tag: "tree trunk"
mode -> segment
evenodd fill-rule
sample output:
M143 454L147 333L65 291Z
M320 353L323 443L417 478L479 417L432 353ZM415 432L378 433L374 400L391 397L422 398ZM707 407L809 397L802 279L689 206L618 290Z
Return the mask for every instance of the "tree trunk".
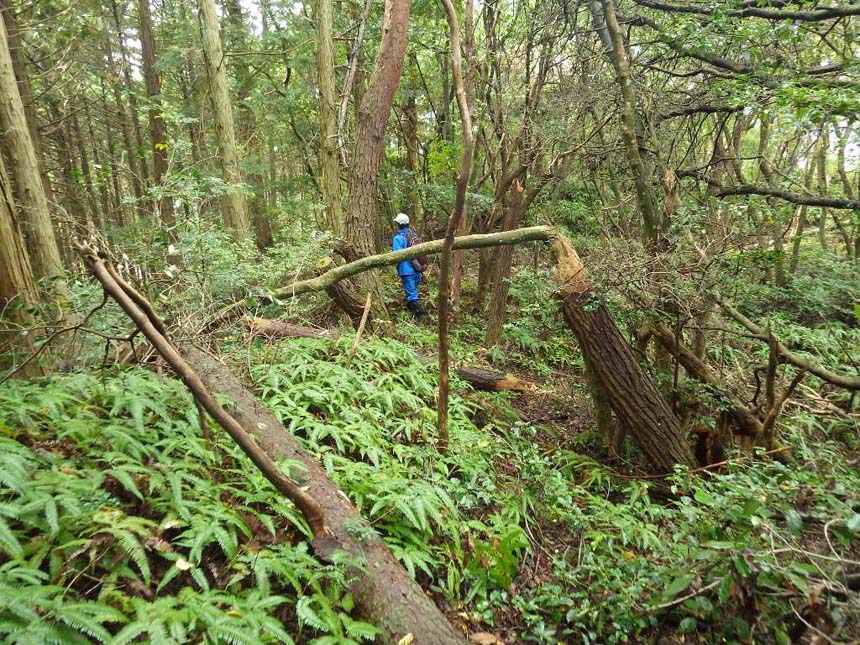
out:
M79 118L76 112L67 117L70 122L70 129L68 133L70 146L74 145L77 151L77 157L80 161L80 166L77 170L85 191L87 211L87 220L96 224L99 230L104 230L101 215L96 197L89 160Z
M219 27L214 0L199 0L203 30L203 42L216 130L225 181L234 187L223 195L222 208L225 227L239 240L244 239L249 234L250 226L240 185L241 180L236 143L233 117Z
M630 71L629 59L615 11L614 0L602 0L599 7L596 0L590 0L589 5L595 22L599 27L604 24L613 48L606 51L615 69L622 99L622 134L635 187L637 199L643 220L644 241L647 246L651 246L657 241L661 226L656 203L650 184L650 180L640 153L637 131L637 108L636 97ZM602 8L602 17L597 11Z
M732 405L728 412L736 423L742 434L753 437L758 437L762 430L762 423L749 408L743 405L728 393L720 380L719 375L713 373L711 369L691 351L679 342L672 330L664 323L658 323L653 329L654 337L666 350L676 357L687 373L697 380L710 386Z
M487 331L485 339L485 346L490 347L497 345L500 339L505 317L509 287L508 280L510 276L513 257L513 247L502 247L496 251L493 272L493 277L490 282L492 286L491 296L487 314ZM502 230L510 230L518 227L523 215L522 208L523 203L522 186L516 180L512 189L511 203L502 224Z
M615 324L606 307L594 292L585 267L567 240L559 235L553 242L558 262L557 277L563 302L562 308L566 321L578 340L587 364L594 372L619 423L630 430L649 462L660 472L671 472L676 463L694 468L696 464L678 421L653 381L637 362L634 354Z
M350 241L361 256L371 255L380 250L382 234L377 215L378 209L378 180L384 149L386 125L400 79L406 49L410 7L409 0L385 0L381 43L367 89L364 93L357 113L355 137L348 184L349 192L346 226ZM383 306L384 300L378 274L372 273L365 278L365 288L370 291L375 305Z
M129 181L135 201L135 205L131 210L131 221L135 221L142 212L144 195L141 177L140 162L133 136L133 127L131 119L126 110L119 81L119 73L115 66L114 62L106 71L106 75L111 86L116 110L116 115L120 125L121 133L127 161L129 176ZM108 40L105 45L105 57L107 61L113 61L114 57Z
M95 126L91 112L89 108L89 103L85 103L84 115L87 125L87 136L90 145L89 147L92 154L93 166L93 175L96 181L99 194L100 220L102 223L106 222L108 216L112 210L107 180L107 172L103 164L99 148L99 138L96 133Z
M0 20L0 119L11 163L21 209L23 229L28 241L33 270L38 277L53 277L62 274L63 268L37 159L13 67L4 21Z
M674 464L694 466L694 460L682 434L679 423L649 376L642 369L604 305L597 300L584 266L569 242L551 227L540 226L487 235L472 235L454 239L452 249L475 249L537 241L552 241L557 260L557 278L563 302L563 312L583 351L586 361L594 370L620 424L631 431L648 459L657 470L671 471ZM435 240L400 251L362 258L331 270L318 277L294 283L275 290L275 295L288 297L329 288L341 280L378 267L393 265L401 261L443 251L444 240Z
M135 164L138 175L143 185L149 185L149 170L147 161L143 153L145 149L144 140L140 123L136 92L131 74L131 63L125 43L125 37L119 7L116 0L111 0L111 5L121 60L120 65L128 98L131 130L134 136ZM143 203L139 207L143 210Z
M111 201L111 207L110 211L113 216L113 223L121 226L125 224L124 209L122 202L123 195L119 179L119 170L117 162L117 155L113 130L113 125L108 107L104 78L100 78L101 101L103 114L105 122L105 126L107 145L107 150L110 167L110 175L112 192Z
M826 156L828 148L828 138L829 129L825 123L821 133L821 151L817 159L817 186L818 190L821 195L827 195L828 187L828 182L826 168ZM824 250L828 250L827 229L828 208L822 208L819 217L818 235L821 248Z
M247 172L247 181L250 185L253 193L251 199L246 203L254 231L255 240L259 250L264 250L273 245L271 224L267 215L266 197L263 187L264 181L260 173L261 162L258 152L259 147L251 144L256 140L260 141L256 116L249 103L254 77L244 56L233 57L235 71L238 82L237 96L240 113L240 120L237 130L240 145L244 146ZM233 48L239 51L247 50L246 37L247 28L239 0L227 0L225 4L232 33Z
M71 130L68 116L60 111L60 107L54 99L50 99L50 108L52 117L57 124L53 135L63 183L63 199L65 208L72 221L67 224L77 228L79 232L89 232L91 227L87 209L80 192L79 177L80 173L75 162Z
M2 317L27 327L33 320L27 309L38 303L29 261L23 239L15 215L15 208L9 179L0 155L0 310ZM30 353L32 349L31 333L20 334L14 331L0 333L0 361L0 369L14 368L14 365L6 364L6 359L12 356L9 350L14 344L20 345L25 352ZM20 377L27 378L41 375L41 370L35 361L29 364L17 373Z
M386 547L379 534L372 530L318 462L302 448L289 431L234 377L217 361L200 351L186 347L181 353L210 390L232 401L231 415L245 427L254 428L254 436L263 450L277 461L298 461L304 465L305 479L301 484L323 508L326 526L345 550L362 560L366 565L352 577L350 586L358 614L383 630L382 642L395 644L411 633L414 645L443 645L464 643L464 638L455 632L444 616Z
M771 228L772 232L771 239L776 256L774 268L774 282L777 287L784 288L787 283L784 258L783 232L778 209L773 207L769 200L772 212L770 213L772 222ZM770 187L774 186L773 170L768 157L768 145L770 137L771 119L766 114L761 117L760 126L758 152L760 173L766 184Z
M49 204L53 201L52 186L45 162L45 158L42 147L35 107L26 66L26 61L18 23L9 0L0 0L0 10L2 14L6 29L13 69L18 82L18 86L27 123L37 160L46 198Z
M140 36L142 51L143 69L149 101L149 123L153 164L153 185L158 192L163 192L163 180L168 168L167 142L164 121L161 114L160 80L157 68L156 49L149 0L138 0ZM172 196L163 194L157 200L160 223L165 228L170 239L175 239L175 219Z
M326 218L329 227L336 237L343 236L343 218L340 197L340 186L338 148L337 106L335 100L335 77L332 26L333 19L332 0L317 0L316 11L317 45L317 73L319 94L318 105L318 117L320 129L320 186L326 210Z

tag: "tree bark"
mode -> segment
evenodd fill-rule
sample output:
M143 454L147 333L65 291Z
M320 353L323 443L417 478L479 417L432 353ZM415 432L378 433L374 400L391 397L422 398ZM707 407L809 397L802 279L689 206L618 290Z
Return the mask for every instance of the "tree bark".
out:
M234 237L239 240L246 238L250 230L250 224L245 208L245 202L241 187L241 179L235 135L235 130L219 27L214 0L199 0L203 31L203 43L216 131L225 181L234 187L223 195L222 209L225 228L231 231Z
M299 281L275 290L275 296L288 297L326 289L345 279L366 271L427 255L437 254L442 251L444 240L435 240L416 245L403 250L364 257L332 269L317 277ZM537 226L499 233L471 235L455 238L452 246L453 250L485 248L502 245L510 245L539 240L544 241L548 240L555 234L555 230L548 226Z
M246 204L254 231L256 243L259 250L264 250L273 245L273 234L268 216L263 177L261 171L262 164L259 157L258 146L252 145L252 140L260 140L256 116L249 102L253 85L254 77L245 58L241 56L235 56L233 65L238 82L237 92L240 120L237 130L240 144L245 148L247 180L252 189L253 196ZM247 28L239 0L227 0L225 4L232 33L233 47L240 51L247 50L246 37Z
M161 86L157 66L157 57L149 0L138 0L140 36L142 51L143 69L150 106L148 115L153 163L153 183L157 191L163 192L163 180L168 168L167 142L164 122L161 112ZM175 219L172 196L163 194L157 200L158 210L161 224L167 231L170 238L175 240Z
M37 117L31 88L27 71L23 45L17 20L9 0L0 0L0 8L6 29L13 69L18 82L18 87L37 160L45 194L49 204L53 201L52 185L47 169L40 136Z
M567 240L559 235L552 241L558 263L557 274L565 319L578 340L586 362L594 372L619 423L634 435L640 448L653 467L661 472L671 472L676 464L692 467L696 464L678 421L653 381L638 363L633 352L618 329L605 306L594 291L584 266L576 253Z
M64 272L37 159L13 67L4 20L0 20L0 124L3 130L17 188L22 217L21 222L28 241L33 270L38 277L55 277Z
M15 207L10 184L1 155L0 158L0 310L5 318L21 325L27 326L33 321L28 309L37 304L37 297L29 260L22 236L16 218ZM5 359L0 360L0 368L14 368L14 365L6 365L6 358L12 355L9 349L13 344L19 344L27 354L33 350L30 332L23 335L12 331L0 333L0 355ZM42 372L37 362L32 361L16 374L24 379L39 376Z
M337 110L335 100L335 77L332 26L333 19L332 0L317 0L316 10L317 48L317 73L319 94L318 103L318 118L320 129L320 186L325 207L328 226L337 238L343 236L343 218L340 197L340 181L339 172Z
M262 449L277 461L300 461L305 467L305 480L300 483L322 507L330 533L348 553L362 559L365 564L362 571L356 571L350 586L359 615L383 630L382 642L394 644L411 633L414 637L413 644L434 645L461 644L465 639L455 632L444 616L391 553L378 534L361 516L346 496L328 476L323 467L304 450L292 435L248 390L219 363L201 351L185 347L183 355L209 389L234 402L231 413L243 426L254 428L254 435Z
M444 452L447 448L448 434L447 420L448 416L449 363L448 334L451 282L452 250L456 232L461 229L465 218L465 204L470 175L474 143L470 108L464 86L460 45L459 29L456 12L451 0L442 0L446 13L449 27L453 76L461 120L462 136L462 157L457 182L454 209L450 216L441 252L440 267L438 319L439 386L437 401L437 424L440 451Z
M130 129L134 137L134 153L136 170L143 185L149 185L149 170L147 161L143 153L145 149L144 140L140 123L137 99L137 95L131 73L131 64L125 42L125 38L119 6L116 0L110 0L121 60L121 69L128 98L130 117ZM140 204L141 211L144 204Z
M133 134L133 126L130 118L127 114L119 81L119 74L115 63L111 62L105 72L108 82L111 86L116 110L116 117L119 122L128 167L129 181L135 201L135 205L131 210L131 221L135 221L141 213L143 208L144 193L142 183L142 174L139 169L140 161L134 141ZM109 41L105 42L105 59L112 62L114 58Z
M643 219L644 239L646 246L651 246L657 241L661 226L656 203L650 185L650 181L640 152L637 131L637 108L635 92L631 76L628 55L615 11L614 0L602 0L603 19L596 13L596 2L590 2L594 19L598 25L603 22L611 40L612 48L606 52L614 67L622 98L622 134L636 191L637 199Z
M77 152L77 157L80 161L79 173L86 197L87 213L87 220L96 224L99 230L103 230L102 214L99 208L95 193L90 164L85 142L77 113L75 112L68 117L70 128L68 135L71 140L68 145L73 145Z
M350 240L360 255L367 256L379 251L382 233L378 218L378 180L384 149L386 127L401 75L407 43L410 5L409 0L385 0L381 43L367 89L364 93L358 109L354 144L348 184L349 193L346 226ZM378 274L371 274L365 277L365 287L371 294L375 305L384 307L384 299Z

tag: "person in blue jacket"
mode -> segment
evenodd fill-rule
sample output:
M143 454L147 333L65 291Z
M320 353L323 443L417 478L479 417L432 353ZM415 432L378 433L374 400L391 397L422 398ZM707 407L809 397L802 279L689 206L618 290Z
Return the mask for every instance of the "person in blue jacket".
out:
M418 291L418 287L426 261L422 262L420 258L413 260L405 260L397 264L397 271L400 278L405 295L407 308L411 311L415 318L420 321L424 314ZM405 249L419 242L418 236L409 226L409 217L404 213L400 213L393 219L398 227L392 241L392 250L396 251Z

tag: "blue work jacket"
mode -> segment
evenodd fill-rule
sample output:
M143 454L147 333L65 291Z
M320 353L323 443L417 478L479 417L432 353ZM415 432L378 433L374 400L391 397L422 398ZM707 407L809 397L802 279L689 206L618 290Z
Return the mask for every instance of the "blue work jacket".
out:
M408 248L409 244L407 236L408 226L404 227L400 227L397 234L394 235L392 242L392 251L398 251ZM411 260L405 260L397 264L397 271L399 276L410 276L419 273L413 266Z

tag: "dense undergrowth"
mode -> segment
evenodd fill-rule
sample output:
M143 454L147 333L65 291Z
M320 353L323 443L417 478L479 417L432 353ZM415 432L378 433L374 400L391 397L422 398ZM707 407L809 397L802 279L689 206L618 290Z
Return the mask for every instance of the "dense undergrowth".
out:
M520 270L511 281L512 316L505 325L505 345L489 352L481 350L482 317L460 313L451 348L458 360L526 371L541 386L518 401L508 394L477 393L455 379L451 407L450 450L440 456L435 437L435 372L418 353L431 354L436 337L430 326L415 326L400 313L390 338L367 338L347 365L350 338L252 342L237 328L220 335L219 345L236 372L245 374L269 407L321 462L405 566L464 630L493 632L509 643L647 642L671 635L680 642L792 642L823 634L839 643L860 637L860 599L844 585L860 572L860 484L856 400L809 379L780 422L779 440L792 454L790 465L738 453L718 474L679 470L668 482L643 475L634 446L626 446L625 460L604 460L598 453L589 413L570 402L586 400L581 356L550 298L552 283L543 266ZM371 641L377 630L353 616L345 566L320 564L308 551L309 531L298 511L279 496L214 425L204 432L191 398L178 381L139 367L110 367L4 383L0 391L0 640L13 643L136 642L310 642L319 645ZM767 321L785 343L834 368L850 372L859 361L860 335L852 307L858 296L849 276L812 263L814 270L781 292L750 282L731 294L747 311ZM259 266L230 277L231 252L216 244L206 266L185 268L169 304L178 310L199 299L210 313L247 278L265 282ZM747 366L767 361L767 348L724 332L710 352L734 387L743 388ZM110 305L89 324L116 334L127 324ZM292 255L285 272L299 272L318 244L316 240ZM552 421L553 415L528 414L553 401L577 422ZM622 328L635 327L637 315L610 301ZM698 400L720 399L686 381L681 384ZM88 338L82 352L101 357L101 340ZM755 309L760 302L776 303L769 311Z
M409 570L450 609L451 616L473 630L494 631L511 642L612 642L647 639L657 633L676 631L716 639L788 642L806 629L803 620L846 640L855 631L859 615L856 597L839 595L839 565L858 558L860 476L849 455L858 442L800 412L788 424L796 465L739 461L715 478L679 471L668 494L646 480L621 478L575 449L590 440L518 421L503 395L470 394L462 384L452 402L451 450L441 458L435 450L432 404L435 379L410 349L399 342L376 340L364 344L350 369L344 366L348 341L299 340L255 348L252 375L263 399L321 461ZM318 563L308 554L306 526L294 508L283 502L216 430L208 441L202 434L194 405L178 383L135 367L99 375L69 374L35 382L6 384L0 396L2 426L0 536L4 553L0 579L0 632L8 642L264 642L344 643L373 637L373 628L352 618L342 568Z

